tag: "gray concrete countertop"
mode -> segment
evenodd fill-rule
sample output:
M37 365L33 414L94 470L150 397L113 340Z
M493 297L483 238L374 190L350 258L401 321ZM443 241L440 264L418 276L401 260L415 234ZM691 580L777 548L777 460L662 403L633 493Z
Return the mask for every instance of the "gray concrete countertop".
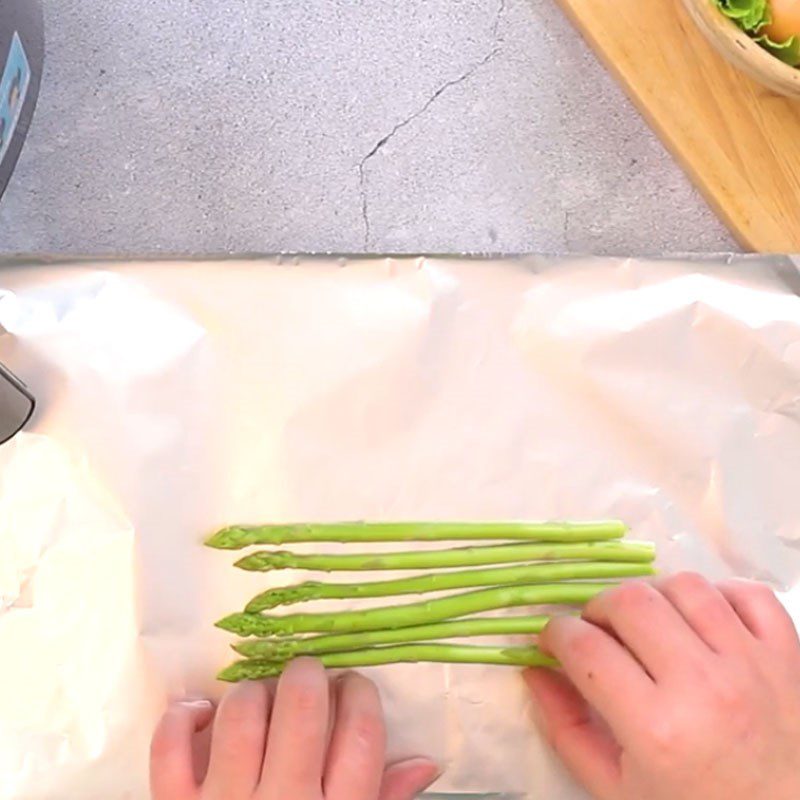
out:
M402 252L587 252L633 254L734 249L733 241L551 0L151 0L45 0L48 61L33 129L0 209L0 251L43 251L76 253L277 251Z

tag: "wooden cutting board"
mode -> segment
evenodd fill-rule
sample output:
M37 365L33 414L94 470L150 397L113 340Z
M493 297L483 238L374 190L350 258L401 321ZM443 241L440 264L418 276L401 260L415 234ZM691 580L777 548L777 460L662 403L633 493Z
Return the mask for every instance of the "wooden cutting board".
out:
M664 142L745 248L762 252L800 253L800 101L785 99L771 93L731 67L703 38L678 0L559 0L561 5L614 74Z

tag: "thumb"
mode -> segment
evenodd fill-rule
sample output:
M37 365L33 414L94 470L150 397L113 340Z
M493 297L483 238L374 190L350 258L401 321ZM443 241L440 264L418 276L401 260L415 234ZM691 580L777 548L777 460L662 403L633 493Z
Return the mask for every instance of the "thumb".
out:
M440 775L441 771L435 763L425 758L415 758L394 764L385 770L378 800L412 800L420 793L431 785Z
M598 800L616 800L620 795L620 747L593 717L590 707L571 682L563 675L548 669L529 669L524 672L525 681L533 696L536 717L543 734L574 777Z

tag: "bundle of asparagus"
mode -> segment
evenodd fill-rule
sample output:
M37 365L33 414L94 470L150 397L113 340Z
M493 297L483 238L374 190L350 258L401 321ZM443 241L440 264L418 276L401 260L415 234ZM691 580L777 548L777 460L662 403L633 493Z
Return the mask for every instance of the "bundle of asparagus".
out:
M524 606L561 605L579 607L620 579L654 574L655 551L651 544L622 541L627 529L622 522L564 523L352 523L237 526L221 529L205 542L213 548L236 550L249 546L317 542L369 543L374 542L500 541L504 542L443 549L375 553L301 554L278 550L259 551L236 561L236 567L253 572L290 568L322 571L443 570L423 572L412 577L357 583L303 582L295 585L270 589L252 598L243 611L223 618L216 626L243 637L262 637L233 644L233 649L245 658L225 668L217 677L228 682L278 676L287 662L298 655L316 655L327 667L353 667L405 662L475 663L525 666L552 665L553 661L534 646L488 646L445 644L441 640L487 636L534 635L542 631L549 616L474 617L481 612ZM454 589L473 589L421 602L348 611L271 615L264 612L281 606L317 599L360 599L431 593Z

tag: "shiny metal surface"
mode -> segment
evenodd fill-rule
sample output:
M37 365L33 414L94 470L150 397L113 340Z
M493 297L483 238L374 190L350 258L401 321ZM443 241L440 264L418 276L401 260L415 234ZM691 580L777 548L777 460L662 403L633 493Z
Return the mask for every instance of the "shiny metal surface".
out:
M228 638L210 624L271 582L292 582L297 575L237 575L227 554L203 550L201 538L218 525L237 521L364 518L624 518L636 537L658 542L662 570L701 569L712 577L735 574L770 580L796 614L800 570L800 279L789 259L676 261L395 259L303 259L7 265L0 272L0 360L27 379L41 404L31 429L0 448L0 770L0 798L18 800L140 800L146 797L146 751L152 727L168 696L219 694L213 672L229 658ZM429 753L448 767L435 791L571 800L583 798L535 733L520 675L502 668L403 665L370 671L381 687L390 725L392 756Z

